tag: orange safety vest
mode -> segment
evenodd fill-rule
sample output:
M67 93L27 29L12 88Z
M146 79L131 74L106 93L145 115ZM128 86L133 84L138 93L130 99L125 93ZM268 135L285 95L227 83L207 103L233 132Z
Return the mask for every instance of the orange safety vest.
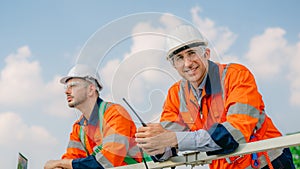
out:
M239 64L217 64L209 61L209 68L206 83L202 92L201 109L188 81L182 80L176 83L169 89L168 94L161 117L161 124L166 128L175 131L195 131L201 129L209 130L213 124L218 123L223 125L238 143L242 143L282 136L276 128L269 117L264 113L264 104L261 96L259 93L253 76L247 68ZM251 164L252 160L251 155L246 155L242 157L234 157L227 159L221 159L212 161L210 168L220 169L245 168L252 168ZM258 158L260 162L261 166L268 164L270 155L270 160L274 160L282 153L282 149L269 151L264 153L258 153Z
M70 140L68 146L67 151L62 157L62 159L69 159L84 158L90 155L94 155L97 161L105 168L112 167L120 166L142 161L141 154L134 140L134 135L136 132L136 127L127 111L121 106L117 104L107 103L107 104L101 100L100 104L98 100L99 105L98 112L93 112L98 114L97 125L92 125L86 124L86 119L82 116L73 126L73 130L70 135ZM85 121L83 125L79 122Z

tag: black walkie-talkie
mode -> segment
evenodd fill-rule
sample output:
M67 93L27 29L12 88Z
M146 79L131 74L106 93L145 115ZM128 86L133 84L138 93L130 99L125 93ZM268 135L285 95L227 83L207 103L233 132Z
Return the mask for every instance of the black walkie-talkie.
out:
M133 112L137 117L143 126L146 127L147 126L145 122L144 124L144 122L140 117L130 105L126 100L124 97L123 100Z
M122 98L123 100L133 112L137 117L143 126L146 127L147 126L145 122L144 124L144 122L140 117L130 105L126 100L125 98ZM148 166L143 154L143 150L140 148L139 147L142 157L142 159L146 168L147 169L148 169Z

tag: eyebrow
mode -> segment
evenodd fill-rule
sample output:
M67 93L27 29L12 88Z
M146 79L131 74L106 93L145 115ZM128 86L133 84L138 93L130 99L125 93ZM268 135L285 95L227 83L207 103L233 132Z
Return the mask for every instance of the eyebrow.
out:
M190 49L185 52L197 51L197 49L193 48L188 48Z
M172 52L169 56L172 57L170 56L175 55L186 49L192 48L200 46L205 46L205 43L203 42L194 42L194 43L187 45L185 45Z
M185 49L188 51L186 51L187 53L196 51L198 50L194 48ZM174 55L175 57L182 56L182 54L181 54L177 53L179 54Z

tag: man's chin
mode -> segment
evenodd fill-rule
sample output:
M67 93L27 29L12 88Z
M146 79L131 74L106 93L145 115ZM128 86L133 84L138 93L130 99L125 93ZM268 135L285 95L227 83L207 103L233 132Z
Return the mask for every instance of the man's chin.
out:
M69 104L68 102L68 106L71 108L74 108L75 107L75 103L70 102Z
M199 79L195 76L197 75L194 75L190 76L186 76L186 78L184 78L191 82L197 81Z

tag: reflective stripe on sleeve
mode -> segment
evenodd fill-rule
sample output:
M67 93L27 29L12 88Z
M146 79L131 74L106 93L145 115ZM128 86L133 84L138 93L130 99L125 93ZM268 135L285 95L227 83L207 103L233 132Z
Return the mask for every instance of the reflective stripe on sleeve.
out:
M177 131L188 131L189 129L185 126L183 126L175 122L169 121L163 121L159 123L161 124L163 128L167 129L168 130L175 131L179 132Z
M239 103L235 103L235 104L229 107L227 115L236 114L241 114L248 115L254 118L259 118L259 110L252 106L248 104Z
M235 140L236 141L239 143L246 143L246 141L243 134L242 135L241 131L235 128L228 122L221 123L223 124L223 125L232 136Z
M261 127L264 121L265 121L266 115L264 111L263 110L261 114L259 111L259 110L252 106L248 104L238 103L233 104L235 105L230 106L229 110L228 111L227 115L237 114L241 114L248 115L254 118L256 118L258 119L258 123L256 125L256 130L259 130Z
M99 163L100 164L105 168L109 168L114 167L112 163L101 153L97 153L95 156L96 159Z
M126 146L126 150L128 150L129 146L129 144L128 137L126 136L121 135L117 134L111 134L111 135L104 137L103 142L102 144L105 145L107 143L117 143L124 144Z
M265 111L262 111L261 115L260 113L259 116L259 120L256 126L256 130L259 130L262 126L263 122L264 123L266 116Z
M129 147L129 142L127 137L122 135L117 134L114 134L104 137L102 145L102 147L105 147L105 144L110 143L118 143L124 145L126 148L127 151ZM113 167L113 164L101 153L97 152L95 155L97 161L106 168Z
M73 148L81 150L86 152L85 148L84 147L81 142L77 141L70 140L68 144L68 147L66 148Z
M128 150L127 154L131 157L134 157L135 158L140 151L139 147L135 145L136 146L134 146Z

